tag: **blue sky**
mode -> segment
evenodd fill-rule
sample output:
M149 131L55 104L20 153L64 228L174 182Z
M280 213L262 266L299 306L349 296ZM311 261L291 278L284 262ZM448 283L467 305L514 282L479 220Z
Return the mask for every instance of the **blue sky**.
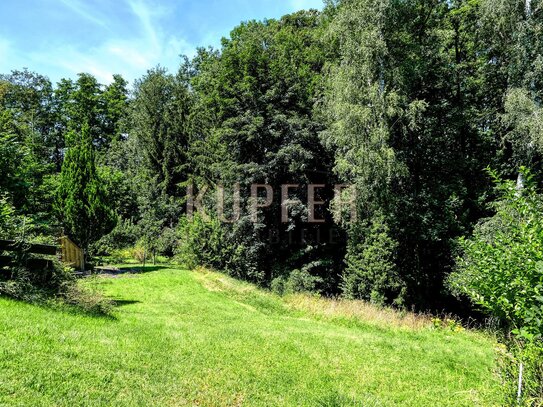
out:
M322 9L322 0L133 0L0 0L0 13L2 20L0 27L0 73L7 73L13 69L27 68L48 76L55 82L64 77L75 77L77 73L86 72L93 74L103 83L110 82L112 73L120 73L131 82L145 73L147 69L159 64L173 70L178 66L180 54L193 55L196 47L210 45L219 46L221 37L228 35L231 29L242 21L253 19L275 18L300 9L315 8Z

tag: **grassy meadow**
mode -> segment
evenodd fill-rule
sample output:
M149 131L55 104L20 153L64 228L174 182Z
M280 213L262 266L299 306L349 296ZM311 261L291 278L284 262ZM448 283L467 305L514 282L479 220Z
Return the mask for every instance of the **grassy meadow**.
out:
M374 308L359 302L335 301L300 295L282 298L217 273L157 267L146 273L96 277L82 282L117 302L112 317L99 317L0 299L0 405L41 406L246 406L500 406L500 385L493 371L495 367L494 340L479 332L435 329L427 318Z

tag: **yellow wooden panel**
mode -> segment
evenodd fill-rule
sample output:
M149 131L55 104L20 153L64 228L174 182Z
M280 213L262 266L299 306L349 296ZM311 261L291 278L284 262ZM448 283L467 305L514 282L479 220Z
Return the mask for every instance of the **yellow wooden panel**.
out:
M78 247L73 241L66 236L62 236L60 240L62 256L62 262L81 271L84 271L84 261L83 250Z

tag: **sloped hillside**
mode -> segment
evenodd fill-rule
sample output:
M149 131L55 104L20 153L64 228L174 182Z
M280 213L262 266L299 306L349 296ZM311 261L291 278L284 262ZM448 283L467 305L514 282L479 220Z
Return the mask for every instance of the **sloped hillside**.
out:
M494 375L494 342L482 334L466 331L435 330L424 318L373 309L360 303L334 302L303 296L281 298L215 273L162 269L147 273L102 277L86 282L117 301L113 318L97 317L33 306L4 299L0 299L0 405L65 406L197 405L212 406L234 405L263 406L279 405L366 406L474 406L500 405L499 384Z

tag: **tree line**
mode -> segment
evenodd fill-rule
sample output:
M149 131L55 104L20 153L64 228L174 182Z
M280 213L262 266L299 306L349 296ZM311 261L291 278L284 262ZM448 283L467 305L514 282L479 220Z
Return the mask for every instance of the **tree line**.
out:
M150 252L175 257L187 265L206 265L281 292L301 290L414 308L465 310L469 303L452 295L449 279L465 249L460 238L468 239L483 220L493 217L502 196L493 186L495 179L526 181L522 166L531 168L530 182L541 183L543 67L543 6L540 0L345 0L328 2L322 11L301 11L278 19L245 22L234 28L218 49L201 47L193 58L184 58L176 73L155 66L131 86L118 74L109 85L102 85L89 73L54 84L45 76L25 70L0 75L0 233L7 236L24 235L47 241L64 231L92 255L106 255L115 250L140 245ZM281 185L326 185L316 193L318 200L328 203L319 214L324 223L307 223L307 187L289 190L290 217L282 223L280 199L260 208L256 223L249 196L252 185L271 185L276 196L281 196ZM186 191L225 186L224 211L231 211L235 184L242 190L239 221L228 223L196 213L189 220L186 216ZM356 198L356 220L336 210L333 185L352 185L343 194ZM208 209L217 204L217 196L209 193L203 203ZM456 290L477 302L467 289Z

